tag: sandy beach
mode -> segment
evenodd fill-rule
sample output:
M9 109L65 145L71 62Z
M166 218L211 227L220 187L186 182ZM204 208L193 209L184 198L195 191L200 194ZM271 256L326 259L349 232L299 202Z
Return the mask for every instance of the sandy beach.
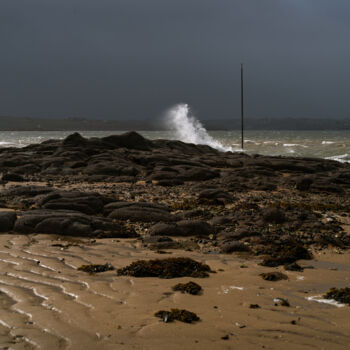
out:
M32 236L2 235L0 256L1 268L0 286L1 294L1 343L3 348L24 349L40 348L47 349L113 349L117 348L134 349L161 349L165 346L170 349L232 349L239 347L246 349L328 349L347 349L350 330L348 321L349 306L339 307L308 300L308 298L324 294L330 286L341 287L349 283L349 253L343 254L330 250L317 253L313 261L300 261L301 265L310 267L302 272L287 272L288 280L275 282L263 281L258 274L272 270L258 265L258 260L244 257L169 250L161 255L144 249L134 240L99 239L94 241L39 235ZM102 264L109 262L116 267L124 266L135 260L165 257L171 256L189 257L208 264L216 272L203 279L183 278L171 279L118 277L114 271L91 275L76 269L83 264ZM202 320L190 325L179 322L165 323L153 316L156 310L182 308L194 311ZM185 282L193 280L203 287L202 295L190 295L172 291L171 287L179 282ZM275 298L287 298L291 307L276 305ZM258 304L261 308L251 309L250 304ZM229 336L227 340L221 338Z

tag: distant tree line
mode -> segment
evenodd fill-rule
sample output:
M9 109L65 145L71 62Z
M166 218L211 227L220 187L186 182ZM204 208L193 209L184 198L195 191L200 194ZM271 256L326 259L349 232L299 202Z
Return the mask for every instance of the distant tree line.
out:
M167 128L160 121L148 120L93 120L81 118L69 118L61 119L26 117L12 117L0 116L0 131L63 131L78 130L87 131L98 130L102 131L125 130L163 130ZM244 127L248 130L350 130L350 120L332 119L298 118L246 118ZM240 118L227 119L209 120L202 121L205 127L210 130L240 130Z

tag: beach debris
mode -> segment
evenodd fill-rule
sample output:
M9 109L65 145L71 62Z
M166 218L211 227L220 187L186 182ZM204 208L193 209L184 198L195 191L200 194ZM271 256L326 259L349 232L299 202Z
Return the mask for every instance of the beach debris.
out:
M242 328L246 328L246 325L238 322L236 322L235 325L239 328L244 329Z
M344 287L346 288L331 288L323 297L326 299L332 299L343 304L346 304L350 305L350 288L348 287Z
M186 293L194 295L198 295L202 290L202 287L196 283L191 281L187 283L181 283L177 284L174 286L172 288L173 291L181 291L182 293Z
M275 306L281 306L290 307L290 304L288 300L283 298L277 297L278 298L274 298L273 300L275 304Z
M220 338L223 340L229 340L229 335L228 334L223 336Z
M274 281L287 280L288 278L288 276L280 272L270 272L266 273L261 273L260 276L265 280L270 281Z
M208 273L212 271L209 266L196 261L190 258L179 257L177 258L173 258L149 260L138 260L123 268L117 269L117 274L126 276L143 277L175 278L180 277L191 277L200 278L209 277Z
M257 309L262 308L257 304L250 304L249 307L251 309Z
M91 274L103 272L111 270L114 270L114 267L109 263L108 263L101 265L102 264L97 264L83 265L78 268L79 271L83 271Z
M166 323L175 321L176 320L186 323L190 323L195 322L200 320L200 318L194 313L184 309L179 309L175 308L177 309L172 309L169 311L160 310L153 315L160 318Z

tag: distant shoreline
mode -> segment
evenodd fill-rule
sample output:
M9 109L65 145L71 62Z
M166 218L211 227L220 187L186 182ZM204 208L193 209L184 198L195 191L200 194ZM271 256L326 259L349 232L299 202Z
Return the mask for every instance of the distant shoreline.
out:
M28 117L12 117L0 116L0 131L70 131L74 130L85 131L116 131L131 130L154 131L165 131L166 129L160 120L93 120L81 118L74 118L56 119ZM247 117L245 128L247 130L261 130L280 131L284 130L293 131L305 131L350 130L350 120L332 119L292 118L279 119L275 118L265 118L255 119ZM207 130L215 131L240 130L240 123L238 117L231 120L220 119L216 120L203 120L201 121Z

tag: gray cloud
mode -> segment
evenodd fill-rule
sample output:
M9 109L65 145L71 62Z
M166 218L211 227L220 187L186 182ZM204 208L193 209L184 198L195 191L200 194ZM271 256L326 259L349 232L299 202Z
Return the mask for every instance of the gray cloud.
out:
M350 100L347 95L350 88L350 72L348 68L350 57L350 21L350 1L344 0L98 0L0 0L0 115L37 116L82 116L90 118L130 119L153 118L169 106L178 102L188 102L203 119L236 117L239 113L239 64L243 60L246 70L247 114L252 117L267 116L280 117L297 116L350 118Z

